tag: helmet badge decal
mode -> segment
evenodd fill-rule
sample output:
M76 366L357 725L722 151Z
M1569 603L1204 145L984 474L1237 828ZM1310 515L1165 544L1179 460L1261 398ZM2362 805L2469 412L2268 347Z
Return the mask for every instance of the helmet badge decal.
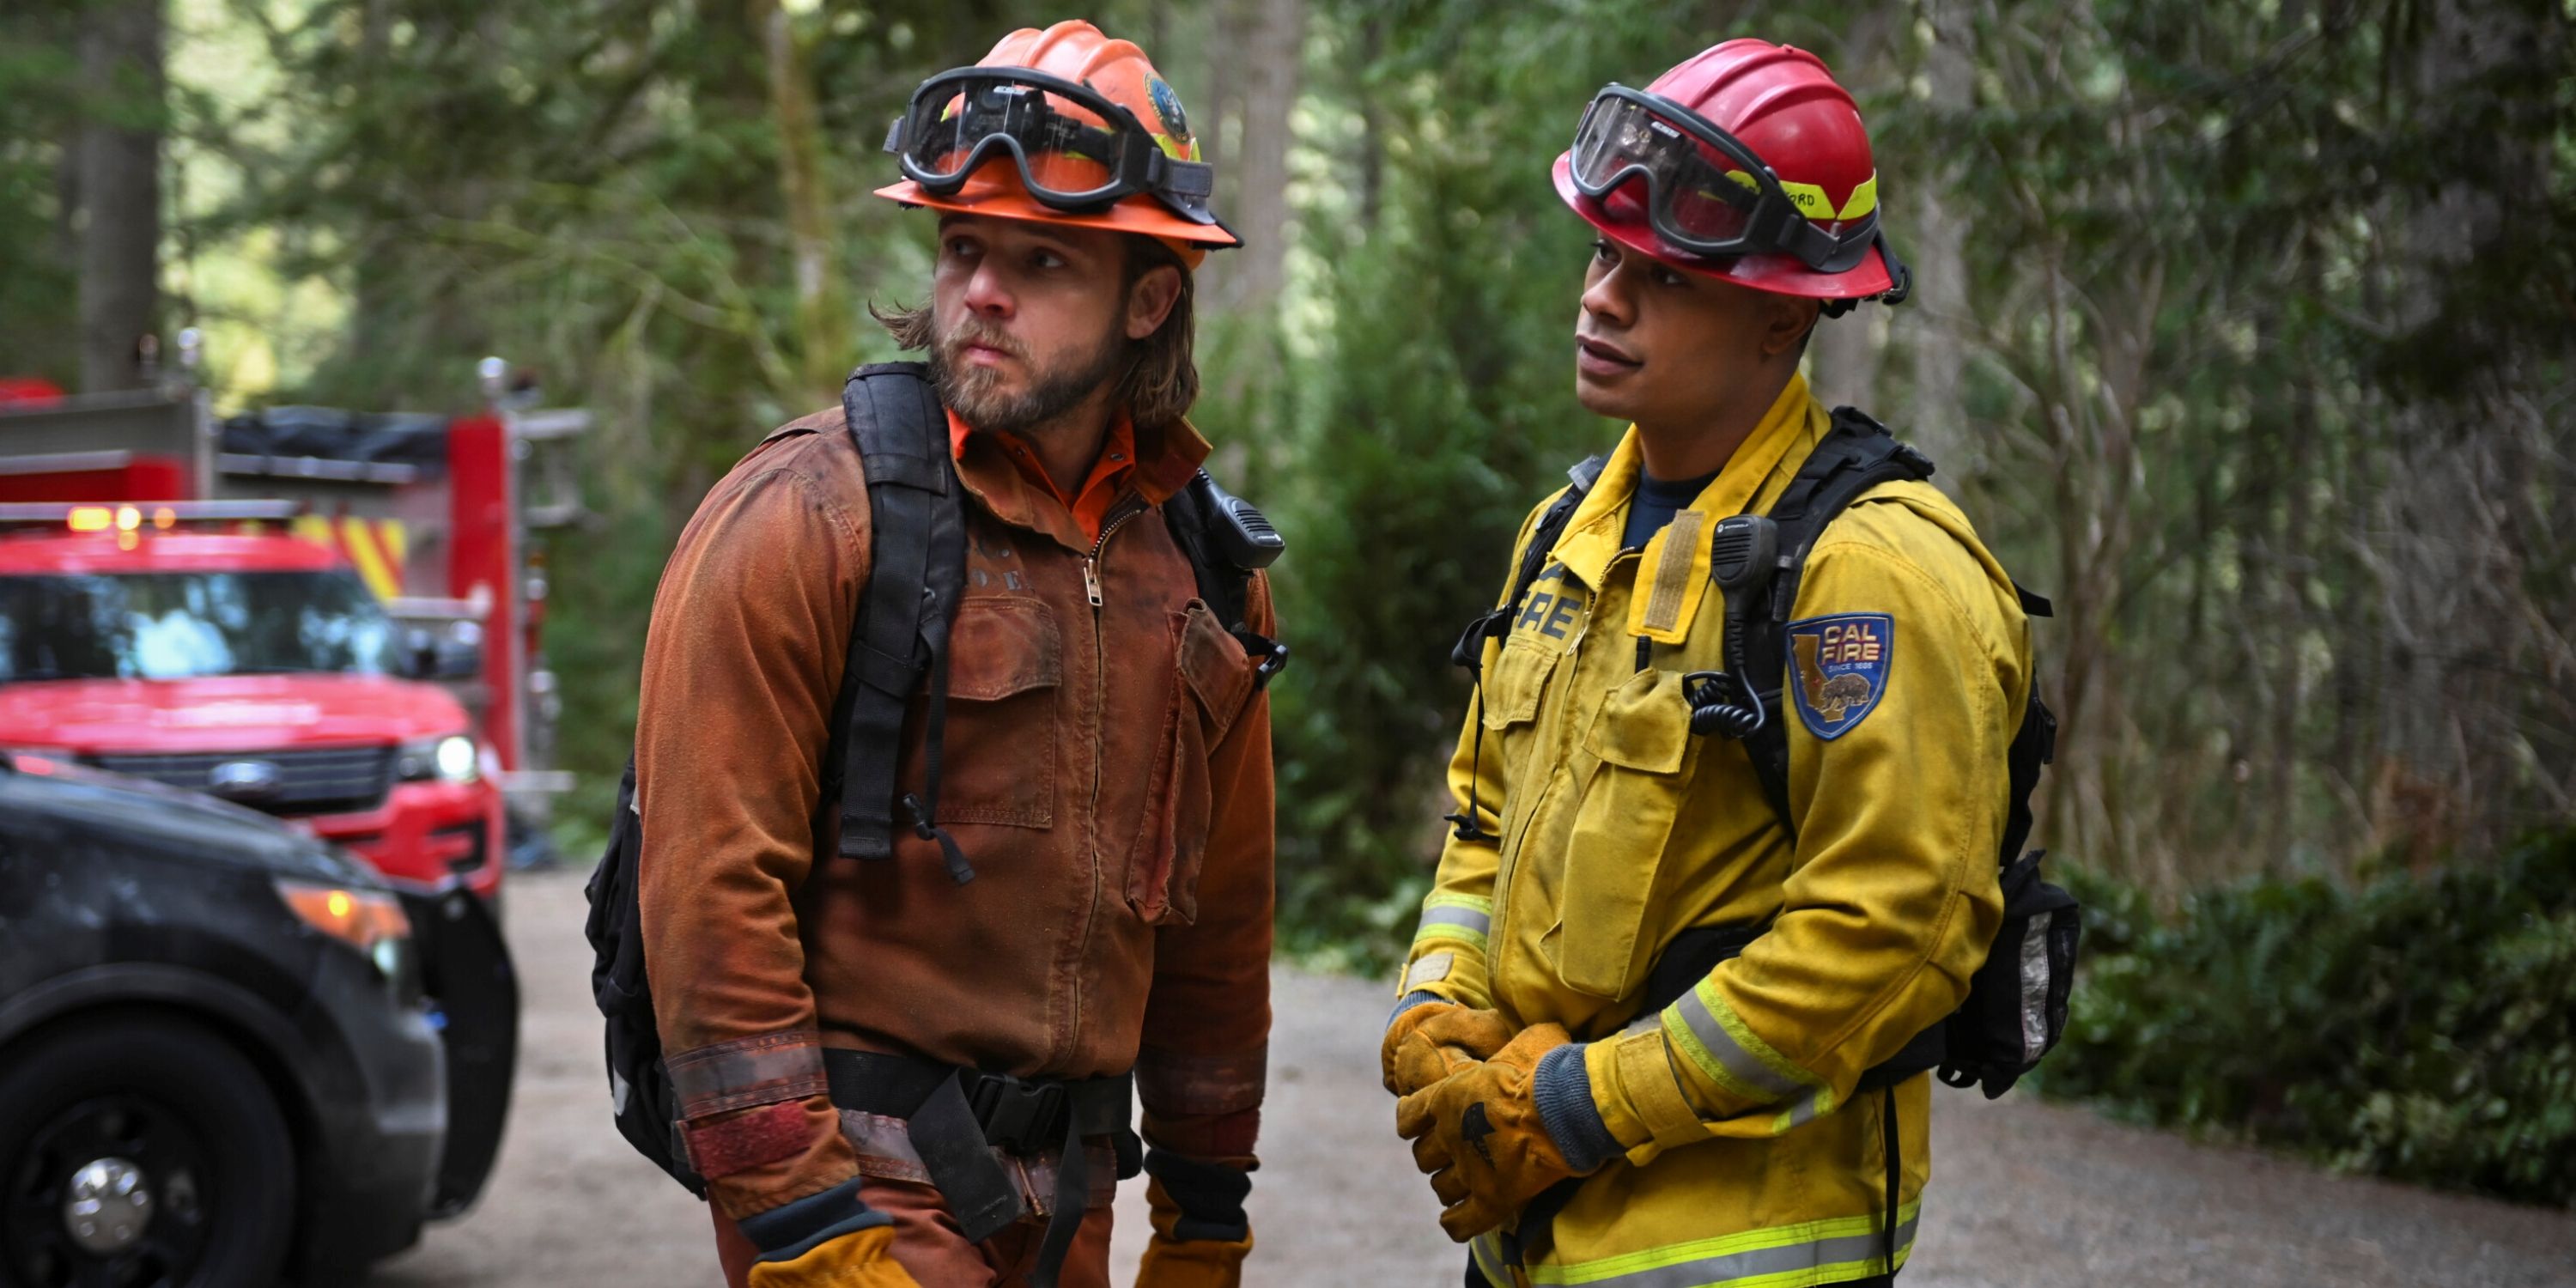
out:
M1185 143L1191 138L1185 111L1177 94L1169 83L1159 76L1148 78L1147 85L1149 96L1161 121L1164 132Z

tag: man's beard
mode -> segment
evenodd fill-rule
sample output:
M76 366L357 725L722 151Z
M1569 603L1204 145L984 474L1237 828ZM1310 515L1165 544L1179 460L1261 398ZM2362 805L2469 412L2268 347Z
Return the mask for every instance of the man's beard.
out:
M1026 346L969 316L944 329L930 348L929 371L944 405L974 430L1022 435L1075 409L1130 360L1133 344L1113 324L1092 350L1047 369L1031 368L1029 387L1015 394L1002 392L1003 373L993 368L959 362L957 356L969 343L995 349L1030 365Z

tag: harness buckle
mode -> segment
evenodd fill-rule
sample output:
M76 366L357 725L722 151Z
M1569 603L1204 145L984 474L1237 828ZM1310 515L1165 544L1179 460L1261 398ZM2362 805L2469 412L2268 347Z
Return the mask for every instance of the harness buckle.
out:
M1060 1142L1065 1113L1068 1109L1063 1084L1051 1081L1031 1082L1009 1075L967 1074L967 1098L988 1143L1014 1155L1028 1155Z

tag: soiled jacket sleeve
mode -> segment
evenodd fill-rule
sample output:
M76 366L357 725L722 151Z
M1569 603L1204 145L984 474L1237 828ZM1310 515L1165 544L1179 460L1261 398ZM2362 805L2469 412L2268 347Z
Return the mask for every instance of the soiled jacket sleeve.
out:
M1883 614L1885 677L1872 709L1829 739L1816 736L1795 710L1787 710L1796 844L1780 910L1767 932L1662 1013L1660 1026L1590 1047L1585 1064L1605 1122L1633 1163L1708 1136L1763 1137L1785 1132L1848 1101L1861 1074L1961 1003L2001 919L1996 857L2007 804L2006 752L2029 689L2027 629L2005 579L1951 536L1895 504L1861 504L1837 521L1809 556L1795 611L1798 619L1847 614Z
M1463 839L1451 828L1396 990L1399 1006L1417 993L1479 1009L1492 1006L1488 954L1494 886L1500 864L1498 837L1509 786L1501 732L1482 729L1482 696L1471 701L1446 775L1457 813L1473 823L1480 836ZM1506 602L1539 517L1555 497L1530 511L1518 533L1497 608ZM1487 683L1494 678L1503 645L1499 639L1484 643L1480 674Z
M648 976L692 1158L721 1210L739 1219L830 1188L856 1175L856 1160L826 1093L816 1020L792 898L809 873L827 722L869 553L864 489L827 486L816 441L791 435L756 451L712 490L678 540L656 595L643 664L636 747L642 838L639 892Z
M1254 1165L1271 1018L1269 964L1273 935L1275 871L1274 792L1270 707L1267 690L1257 690L1210 755L1211 816L1198 887L1196 921L1159 930L1136 1073L1144 1136L1156 1149L1240 1168ZM1266 576L1254 577L1245 622L1260 635L1278 637Z

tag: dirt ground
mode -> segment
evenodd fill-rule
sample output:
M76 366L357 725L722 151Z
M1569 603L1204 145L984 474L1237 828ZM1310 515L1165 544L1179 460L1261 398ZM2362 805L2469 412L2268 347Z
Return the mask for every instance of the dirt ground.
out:
M1911 1288L2069 1288L2073 1285L2386 1288L2576 1288L2576 1217L2338 1177L2252 1151L2202 1146L2017 1096L1989 1104L1970 1094L1942 1094L1935 1123L1936 1174L1922 1244L1902 1281ZM718 1282L704 1209L631 1152L610 1124L583 943L581 873L514 875L509 927L527 1002L516 1104L497 1174L478 1208L377 1270L378 1288L704 1288ZM1436 1204L1392 1130L1392 1103L1377 1084L1375 1048L1387 998L1380 984L1281 969L1276 976L1276 1022L1263 1154L1250 1209L1259 1245L1246 1275L1250 1285L1456 1285L1464 1257L1436 1228ZM1116 1280L1130 1282L1145 1227L1141 1185L1121 1191Z

